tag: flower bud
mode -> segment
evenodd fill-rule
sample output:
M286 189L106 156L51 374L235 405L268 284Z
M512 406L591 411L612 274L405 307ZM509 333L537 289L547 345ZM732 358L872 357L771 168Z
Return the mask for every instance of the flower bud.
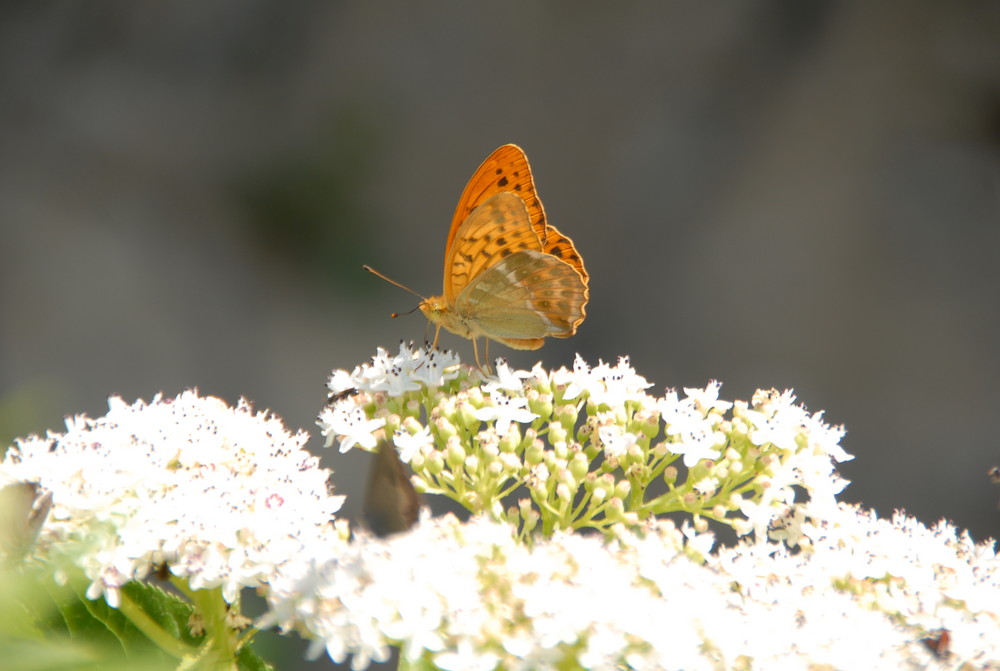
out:
M441 415L435 422L435 426L437 433L441 439L448 441L453 437L457 436L458 432L454 425L445 417Z
M454 414L454 418L461 426L469 428L479 427L480 421L474 416L473 412L476 407L471 402L465 401L460 401L457 406Z
M568 468L578 483L587 475L589 468L589 461L583 453L578 452L573 455L569 461Z
M528 403L528 408L537 415L542 418L550 418L553 410L553 400L551 394L540 394L532 389L527 395Z
M541 463L545 454L544 443L540 440L535 440L525 451L524 455L525 463L531 466Z
M517 423L512 423L506 433L501 439L499 443L499 451L506 453L513 453L521 443L521 437Z
M614 491L614 496L623 500L628 497L631 491L631 483L627 480L620 480L615 484Z
M435 476L439 475L444 471L445 461L441 451L434 450L424 461L423 468L428 473Z
M451 436L448 440L446 446L446 461L451 468L456 469L464 462L466 454L465 450L461 442L457 436Z

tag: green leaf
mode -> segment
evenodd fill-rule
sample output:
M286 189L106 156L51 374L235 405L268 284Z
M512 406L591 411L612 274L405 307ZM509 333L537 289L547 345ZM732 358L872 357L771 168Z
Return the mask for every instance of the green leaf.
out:
M59 587L35 572L27 570L12 570L0 573L0 668L33 671L70 671L146 669L172 669L176 664L147 643L136 645L134 641L142 641L144 637L136 630L127 626L121 614L107 607L104 601L90 602L79 592L67 587Z
M237 664L240 671L273 671L274 667L259 656L248 646L244 646L239 651L237 655Z
M96 635L102 624L106 630L106 633L114 637L127 656L142 656L161 657L166 664L171 659L159 650L139 628L119 610L109 606L104 599L91 600L81 599L82 605L94 620L88 622L82 617L76 620L77 625L86 624L85 628L74 634L74 638L81 638L84 633L88 636Z
M189 602L150 583L132 582L122 588L123 596L129 599L164 630L174 638L189 646L197 646L203 641L204 636L192 636L188 624L195 609Z

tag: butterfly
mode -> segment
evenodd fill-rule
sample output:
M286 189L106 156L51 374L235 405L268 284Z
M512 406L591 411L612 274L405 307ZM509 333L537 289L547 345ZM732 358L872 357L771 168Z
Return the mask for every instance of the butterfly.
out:
M418 308L436 328L434 343L436 347L441 328L472 340L477 364L479 364L477 337L496 341L514 349L531 350L541 348L545 337L571 337L585 318L589 276L572 240L547 223L543 206L537 194L526 155L520 147L507 143L490 154L469 180L455 210L445 247L443 295L423 299Z

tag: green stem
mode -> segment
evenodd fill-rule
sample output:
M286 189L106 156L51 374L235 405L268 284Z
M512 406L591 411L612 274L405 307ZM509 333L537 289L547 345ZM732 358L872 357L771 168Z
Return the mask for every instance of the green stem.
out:
M234 631L227 624L228 606L222 596L221 587L210 590L195 590L192 595L198 613L202 616L206 634L203 659L199 668L218 670L229 669L235 670L238 641Z
M162 650L178 660L193 654L197 649L182 642L167 632L152 618L134 602L133 602L123 590L120 594L120 604L119 609L143 634L157 645Z

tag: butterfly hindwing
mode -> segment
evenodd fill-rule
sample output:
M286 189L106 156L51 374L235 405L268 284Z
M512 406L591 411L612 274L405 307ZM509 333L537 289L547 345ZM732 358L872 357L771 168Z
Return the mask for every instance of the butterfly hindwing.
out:
M572 266L550 255L534 250L526 250L506 257L477 276L461 294L456 303L456 312L463 315L474 331L500 341L544 338L549 336L570 337L584 318L587 295L587 288L580 275Z
M561 233L554 226L548 226L546 239L543 245L543 251L558 258L573 267L580 275L585 286L589 281L589 275L584 268L582 259L575 247L571 239Z

